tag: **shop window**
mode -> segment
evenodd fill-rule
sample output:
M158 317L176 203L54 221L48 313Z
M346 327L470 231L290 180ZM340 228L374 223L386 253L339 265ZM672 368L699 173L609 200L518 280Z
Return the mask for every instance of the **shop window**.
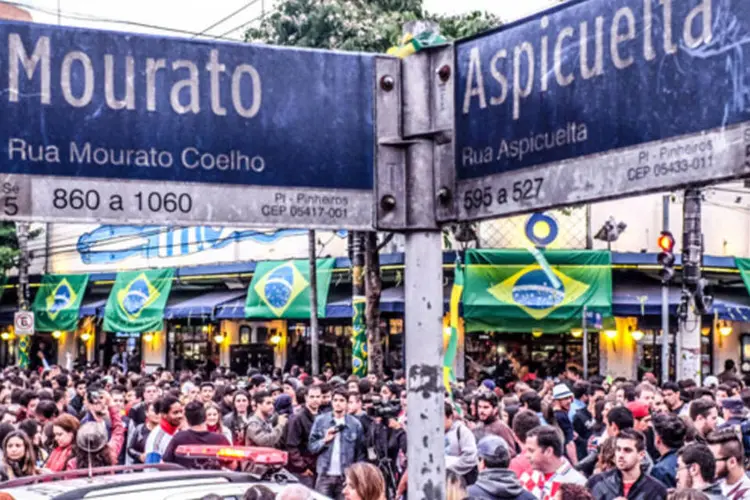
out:
M251 327L247 325L242 325L239 329L240 344L245 345L250 344L252 331Z

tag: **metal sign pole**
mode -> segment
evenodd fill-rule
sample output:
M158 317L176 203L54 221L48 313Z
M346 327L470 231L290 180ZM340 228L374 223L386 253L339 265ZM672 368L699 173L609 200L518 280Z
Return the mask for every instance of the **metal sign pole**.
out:
M376 216L379 229L406 232L405 247L405 330L407 385L408 497L415 500L442 500L445 496L444 406L442 318L443 314L442 235L435 216L453 211L455 178L453 148L453 70L454 54L451 46L426 50L413 55L403 61L378 59L376 75L379 88L376 98L377 136Z
M442 340L443 285L442 278L442 238L440 232L419 232L406 235L405 251L405 293L406 311L405 318L406 364L408 368L408 448L409 498L426 499L442 499L445 477L444 454L444 392L442 372L443 345Z
M583 376L587 381L589 374L588 346L589 342L588 326L587 317L587 307L585 304L583 308L582 331L583 329L582 346L583 370Z
M661 302L662 326L661 361L661 383L669 382L670 354L670 344L669 339L670 335L669 328L669 284L662 284L661 294L662 304ZM663 231L669 231L669 208L670 198L668 194L663 197Z

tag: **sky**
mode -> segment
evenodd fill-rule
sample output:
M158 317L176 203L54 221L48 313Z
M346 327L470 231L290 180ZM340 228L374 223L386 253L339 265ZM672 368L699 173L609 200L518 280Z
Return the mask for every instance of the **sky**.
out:
M266 14L272 11L275 0L128 0L124 1L108 0L16 0L8 2L21 6L29 6L35 21L46 23L67 25L124 31L192 37L198 34L202 37L220 37L232 39L241 39L245 27L252 23L256 23ZM458 14L475 10L489 10L507 21L518 19L549 6L552 0L424 0L425 8L430 12L442 14ZM60 17L56 16L59 8Z

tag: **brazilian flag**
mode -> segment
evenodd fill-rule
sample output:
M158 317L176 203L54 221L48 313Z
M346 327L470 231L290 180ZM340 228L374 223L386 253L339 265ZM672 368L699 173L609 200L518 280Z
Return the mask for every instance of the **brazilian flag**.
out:
M465 283L463 294L464 316L466 323L466 331L522 332L540 329L546 333L561 333L581 325L584 305L589 313L599 313L604 317L612 317L612 285L611 254L607 251L586 251L552 250L542 252L523 250L468 250L466 254Z
M105 310L103 329L110 332L146 332L163 330L163 323L164 311L171 289L175 270L171 268L150 270L121 272L117 274L115 283L110 293Z
M292 260L290 261L266 261L258 263L248 290L245 309L245 318L268 319L310 319L310 268L308 260ZM317 279L318 317L325 317L327 300L335 259L317 259Z
M77 328L80 307L89 279L88 273L81 275L44 275L39 289L36 294L32 309L34 313L35 330L40 332L65 331L72 331Z

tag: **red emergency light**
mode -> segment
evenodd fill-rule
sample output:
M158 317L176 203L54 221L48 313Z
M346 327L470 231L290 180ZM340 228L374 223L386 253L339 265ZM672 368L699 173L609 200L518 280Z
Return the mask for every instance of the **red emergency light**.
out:
M288 459L288 453L273 448L253 447L232 447L213 445L181 445L174 451L177 456L188 458L215 458L223 460L229 460L247 462L251 462L258 465L275 466L286 466Z

